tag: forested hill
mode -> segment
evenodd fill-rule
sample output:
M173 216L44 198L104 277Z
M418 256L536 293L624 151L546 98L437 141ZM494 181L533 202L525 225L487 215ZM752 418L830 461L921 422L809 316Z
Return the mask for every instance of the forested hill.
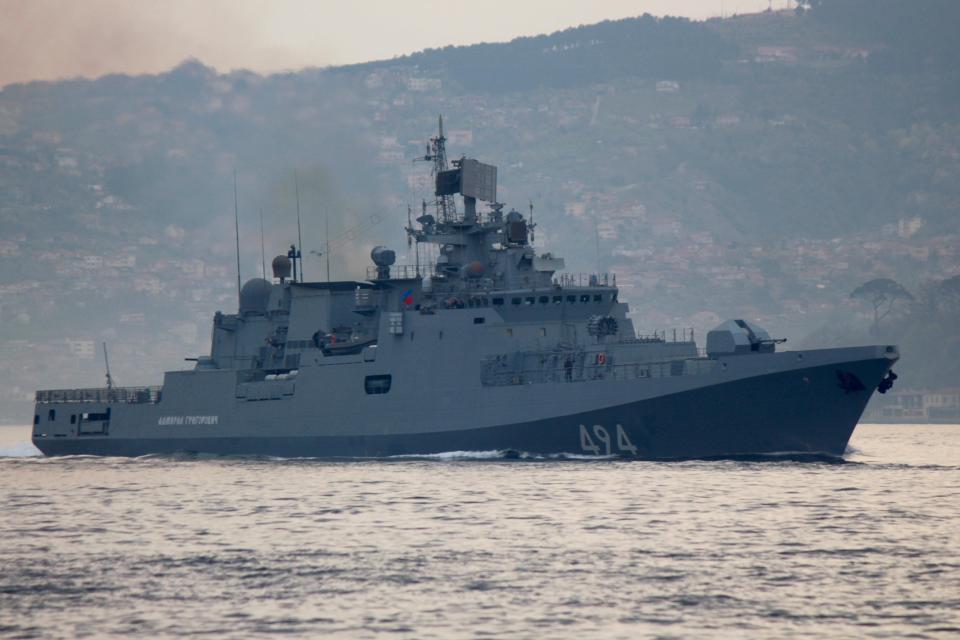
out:
M77 385L98 369L89 347L107 338L123 382L157 382L146 375L206 349L210 313L236 308L233 239L233 171L239 175L242 277L260 274L259 210L264 212L268 258L296 238L293 170L299 171L307 278L325 277L325 261L307 252L325 248L325 217L330 222L332 278L361 277L374 242L407 251L401 230L408 209L429 195L425 165L413 163L441 113L446 117L451 155L467 154L500 165L500 199L521 209L534 202L541 246L565 256L572 271L615 271L643 329L693 325L702 330L726 316L755 318L779 335L802 337L827 322L854 319L850 334L870 326L870 314L848 294L872 278L891 278L914 292L960 274L960 49L952 32L960 20L960 3L949 0L812 0L800 9L701 22L644 16L497 43L437 49L379 62L268 75L240 71L221 73L193 59L163 74L8 85L0 93L0 356L10 366L0 374L0 401L24 402L35 386ZM960 363L960 342L948 336L943 353L955 349Z
M538 88L570 88L609 82L623 77L684 80L708 78L721 70L723 61L735 59L739 49L736 44L705 24L678 18L656 18L646 15L639 18L607 22L565 30L554 34L520 38L510 42L428 50L401 60L397 64L414 64L426 72L440 75L451 86L466 92L522 92Z

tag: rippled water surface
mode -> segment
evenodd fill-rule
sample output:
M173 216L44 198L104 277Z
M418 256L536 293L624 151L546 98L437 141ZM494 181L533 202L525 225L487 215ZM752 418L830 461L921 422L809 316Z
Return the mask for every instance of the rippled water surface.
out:
M35 457L24 429L0 428L0 635L13 637L172 636L201 633L231 638L280 633L292 636L457 638L461 637L564 638L661 637L960 637L960 426L861 425L845 462L724 462L526 461L448 457L371 462L324 462L311 460Z

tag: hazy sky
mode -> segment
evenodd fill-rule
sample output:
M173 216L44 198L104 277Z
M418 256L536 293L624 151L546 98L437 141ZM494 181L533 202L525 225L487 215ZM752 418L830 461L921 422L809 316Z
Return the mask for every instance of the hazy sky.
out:
M112 72L147 73L165 71L192 56L223 71L239 68L266 71L332 65L388 58L429 47L511 39L518 36L544 33L579 25L643 14L682 15L700 19L725 14L753 12L768 7L768 0L419 0L36 0L0 0L0 85L21 81L79 76L93 77ZM773 0L774 8L783 8L789 0Z

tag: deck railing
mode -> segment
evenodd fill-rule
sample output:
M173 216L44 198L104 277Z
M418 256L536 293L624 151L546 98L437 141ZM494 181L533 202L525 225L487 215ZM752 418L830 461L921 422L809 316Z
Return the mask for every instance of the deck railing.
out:
M141 387L90 388L72 389L40 390L36 391L36 403L43 403L81 402L100 403L145 404L156 404L161 401L162 387L158 386Z
M609 364L589 364L579 365L575 363L568 367L548 367L522 370L512 369L502 366L504 361L488 360L483 363L481 373L481 381L484 386L503 386L546 383L577 382L596 380L627 380L684 376L703 375L712 372L717 364L715 360L703 358L689 358L657 362L633 363L613 365Z
M418 279L434 272L434 267L430 264L424 264L420 265L393 265L389 267L390 275L388 280L409 279ZM366 269L366 279L370 281L378 280L378 270L376 266L368 266Z

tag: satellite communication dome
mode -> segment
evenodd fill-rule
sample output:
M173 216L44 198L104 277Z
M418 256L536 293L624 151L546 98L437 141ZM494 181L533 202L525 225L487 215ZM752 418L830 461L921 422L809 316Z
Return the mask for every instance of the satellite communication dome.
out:
M241 314L248 313L264 313L267 309L271 292L273 285L264 279L260 278L254 278L247 281L243 286L240 293L240 300L239 309Z
M373 262L379 267L388 267L394 264L396 259L395 252L383 246L378 245L373 248L370 255Z
M272 263L273 277L283 280L289 278L291 274L292 264L290 258L285 255L278 255L273 259Z

